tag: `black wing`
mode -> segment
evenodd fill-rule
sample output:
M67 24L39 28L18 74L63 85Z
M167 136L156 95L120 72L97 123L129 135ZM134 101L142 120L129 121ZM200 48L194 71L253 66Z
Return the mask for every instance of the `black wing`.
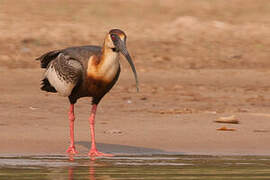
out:
M35 59L41 62L41 68L47 68L50 62L56 58L59 54L60 53L62 53L80 61L88 60L91 55L93 54L97 54L101 53L102 48L99 46L79 46L75 47L71 47L64 49L60 50L56 50L48 52L37 58Z

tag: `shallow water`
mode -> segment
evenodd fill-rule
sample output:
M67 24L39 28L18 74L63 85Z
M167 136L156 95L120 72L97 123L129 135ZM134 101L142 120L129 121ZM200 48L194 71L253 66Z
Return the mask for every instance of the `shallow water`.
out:
M75 157L73 158L65 156L8 156L0 157L0 180L6 180L36 179L45 180L50 180L55 179L59 180L64 179L75 180L79 179L98 180L112 180L125 179L123 180L138 179L172 180L179 179L250 179L270 179L270 157L260 156L205 156L175 155L157 155L153 156L119 156L108 158L99 158L90 160L88 157Z

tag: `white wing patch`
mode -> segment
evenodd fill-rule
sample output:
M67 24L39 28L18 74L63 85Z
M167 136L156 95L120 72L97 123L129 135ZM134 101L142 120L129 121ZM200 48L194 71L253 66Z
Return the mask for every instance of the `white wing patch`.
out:
M61 96L65 96L65 97L70 95L72 91L75 86L75 84L74 83L65 81L64 79L59 76L52 65L50 65L50 66L45 73L45 77L47 77L47 78L50 83L57 91Z

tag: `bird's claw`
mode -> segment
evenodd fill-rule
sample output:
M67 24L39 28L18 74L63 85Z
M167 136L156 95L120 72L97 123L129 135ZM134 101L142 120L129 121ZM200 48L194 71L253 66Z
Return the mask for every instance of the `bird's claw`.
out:
M69 146L69 147L66 152L70 154L77 154L79 152L75 150L75 146Z
M111 154L108 154L100 152L96 149L91 149L88 154L90 157L99 157L103 156L108 157L112 157L115 155Z

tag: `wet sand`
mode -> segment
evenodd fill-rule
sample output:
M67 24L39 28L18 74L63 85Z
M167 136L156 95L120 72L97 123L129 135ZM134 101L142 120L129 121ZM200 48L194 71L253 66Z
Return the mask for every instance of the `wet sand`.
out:
M144 77L141 81L141 93L136 93L133 84L131 72L123 72L119 81L115 87L103 100L99 106L96 123L96 137L100 150L117 154L165 154L169 153L188 154L250 155L269 155L269 142L270 134L269 130L270 124L267 106L256 107L240 101L245 98L238 96L244 89L236 85L238 80L244 78L250 73L254 79L260 79L256 84L257 88L260 84L264 86L267 79L264 72L244 71L248 74L240 73L234 77L235 85L231 87L232 81L227 81L227 74L233 72L221 71L201 71L198 76L204 75L211 78L214 72L225 78L218 83L224 87L211 89L211 84L215 84L215 77L212 81L197 79L196 71L184 70L176 77L169 73L162 72L163 76L159 81L170 79L165 86L159 86L158 93L153 93L152 86L158 86L158 81L153 80L153 76L158 76L161 72L143 73ZM0 154L64 154L69 142L69 130L67 112L69 107L68 99L52 94L44 93L39 90L39 82L42 72L38 69L13 70L7 69L1 69L1 82L6 85L1 87L1 91L5 92L1 97L1 120L0 129L1 145ZM77 148L81 155L86 155L90 146L90 137L88 121L90 107L90 98L80 99L75 108L76 117L75 128L75 137ZM240 124L222 124L213 122L220 117L224 117L234 115L239 119ZM218 131L217 129L224 126L235 129L235 131ZM251 77L246 85L240 84L245 87L252 85ZM198 87L191 85L200 83L200 91L196 92ZM228 99L223 104L218 98ZM186 93L195 92L183 96L181 90ZM178 84L182 89L174 89Z

